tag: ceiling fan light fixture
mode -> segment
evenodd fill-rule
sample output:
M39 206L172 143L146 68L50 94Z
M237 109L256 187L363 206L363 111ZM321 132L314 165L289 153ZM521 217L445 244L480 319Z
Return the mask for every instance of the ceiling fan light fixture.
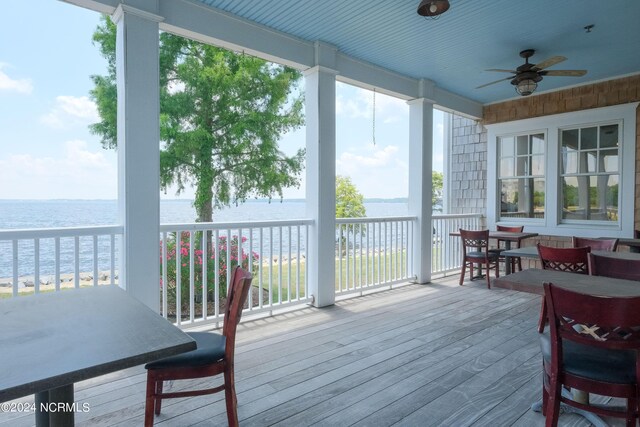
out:
M438 17L449 9L450 5L448 0L422 0L419 5L417 11L418 14L426 18L437 19Z
M532 79L524 79L519 81L515 87L517 93L522 96L528 96L532 94L536 90L537 86L537 82Z

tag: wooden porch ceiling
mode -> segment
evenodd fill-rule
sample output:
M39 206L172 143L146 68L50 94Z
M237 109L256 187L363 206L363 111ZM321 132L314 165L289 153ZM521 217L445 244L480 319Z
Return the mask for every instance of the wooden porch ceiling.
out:
M374 425L428 426L432 425L543 426L543 415L529 411L530 404L541 396L541 362L536 329L540 297L501 289L487 290L482 280L457 286L457 275L425 286L414 285L339 302L333 307L322 309L311 308L240 324L237 350L236 371L240 422L241 426ZM76 402L90 404L90 412L76 414L77 425L106 426L142 425L146 372L140 367L79 383L76 387ZM163 402L162 415L156 419L156 426L195 426L226 425L224 401L222 394ZM33 425L33 414L0 414L0 426ZM562 415L560 425L587 426L587 422L574 415Z

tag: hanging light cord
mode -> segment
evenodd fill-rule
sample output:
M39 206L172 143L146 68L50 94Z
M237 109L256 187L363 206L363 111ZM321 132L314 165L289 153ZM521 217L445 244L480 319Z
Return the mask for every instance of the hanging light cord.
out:
M376 144L376 134L375 130L376 120L376 90L374 87L373 92L373 98L372 117L373 117L372 124L372 140L374 147Z

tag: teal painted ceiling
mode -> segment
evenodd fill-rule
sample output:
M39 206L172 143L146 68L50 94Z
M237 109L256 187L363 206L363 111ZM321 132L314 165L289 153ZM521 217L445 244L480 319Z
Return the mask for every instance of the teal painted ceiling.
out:
M509 76L501 73L484 71L489 68L514 69L525 61L518 55L522 49L536 49L536 54L529 62L536 63L553 56L566 56L568 60L547 69L585 69L589 72L583 77L545 77L539 84L537 92L550 90L640 72L640 0L450 0L451 8L437 20L428 20L416 14L418 0L198 0L209 6L308 41L319 40L336 46L343 53L411 77L431 79L444 89L483 103L495 102L517 96L508 80L480 89L475 87ZM595 25L589 34L583 28L588 25Z

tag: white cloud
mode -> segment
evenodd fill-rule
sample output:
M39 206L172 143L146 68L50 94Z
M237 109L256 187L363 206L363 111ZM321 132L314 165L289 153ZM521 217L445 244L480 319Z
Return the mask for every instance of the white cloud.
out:
M41 117L41 122L50 127L57 129L67 129L79 125L84 125L98 122L100 119L95 103L85 96L80 97L68 96L57 96L53 107L50 112Z
M26 94L30 94L34 88L30 79L13 79L1 70L7 66L7 64L0 63L0 91L8 91L21 93Z
M374 108L374 92L360 88L346 87L346 85L339 85L336 100L336 115L344 115L350 118L357 118L372 119ZM383 123L388 124L395 123L401 121L404 117L408 117L408 106L404 100L379 93L375 93L375 109L376 119Z
M103 198L115 198L117 193L117 170L115 153L111 153L100 150L96 151L90 151L85 141L77 140L65 141L63 152L60 157L36 157L29 154L16 154L0 161L0 182L7 185L0 186L0 199L29 199L84 198L88 199Z
M372 152L368 155L361 155L348 152L343 152L338 160L337 165L339 167L346 170L353 170L354 168L369 167L376 167L387 166L393 157L398 152L398 147L391 145L383 148L373 147Z
M366 197L376 197L387 198L406 197L408 192L408 164L400 158L400 152L398 147L394 145L380 146L363 145L364 148L341 153L336 163L336 170L339 175L349 176L360 192Z

